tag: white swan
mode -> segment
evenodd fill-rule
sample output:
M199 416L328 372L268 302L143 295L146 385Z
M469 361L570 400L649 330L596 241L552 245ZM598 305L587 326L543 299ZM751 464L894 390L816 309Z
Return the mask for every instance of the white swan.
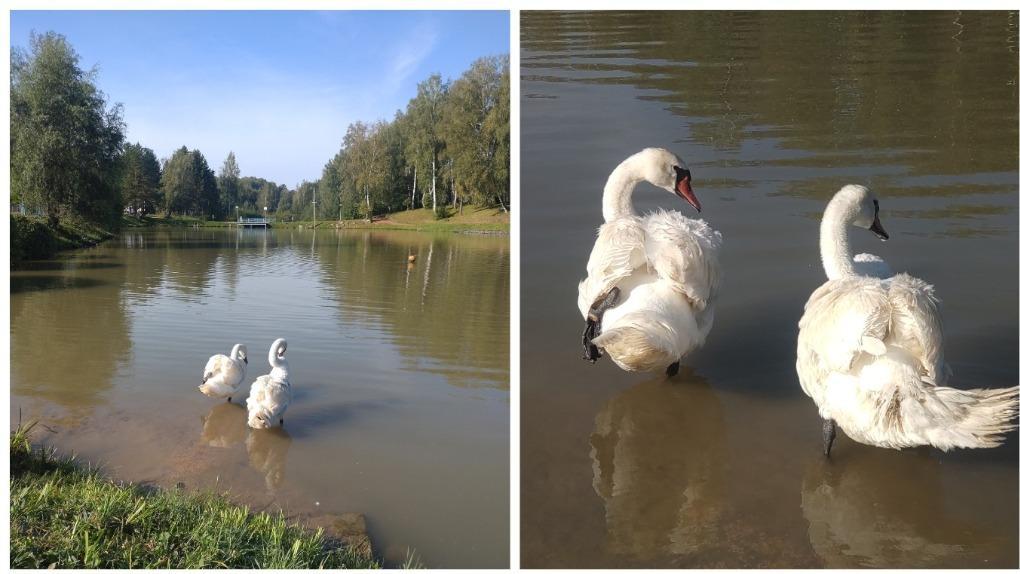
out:
M246 373L247 357L247 352L245 344L235 344L229 357L221 354L210 357L205 367L203 377L203 384L197 387L205 395L217 398L227 398L228 403L237 391Z
M690 351L702 345L712 326L715 300L722 274L717 254L722 236L701 220L689 219L675 211L658 211L641 217L635 214L631 199L634 188L640 181L647 181L684 199L700 212L700 204L690 186L691 174L682 160L666 149L648 148L626 159L610 175L603 191L603 214L605 222L600 228L587 265L588 276L578 285L578 308L587 322L583 338L584 358L594 363L604 350L617 365L628 371L646 371L668 366L668 375L676 374L681 359Z
M259 377L252 383L249 396L247 400L248 420L248 426L255 429L264 429L273 427L276 423L283 424L282 416L291 402L291 385L289 379L289 365L283 354L287 351L287 341L280 337L271 345L268 356L269 363L273 367L270 373Z
M826 208L821 225L821 255L828 280L811 295L800 323L796 366L802 388L814 400L823 419L823 451L828 456L837 423L851 439L865 444L896 449L927 444L941 449L994 447L1004 439L1002 435L1016 427L1010 422L1017 413L1018 388L961 390L944 386L952 372L943 360L943 337L940 313L932 286L904 273L883 280L858 274L852 261L848 235L850 225L870 229L885 241L888 237L878 218L878 199L865 187L848 184L837 193Z

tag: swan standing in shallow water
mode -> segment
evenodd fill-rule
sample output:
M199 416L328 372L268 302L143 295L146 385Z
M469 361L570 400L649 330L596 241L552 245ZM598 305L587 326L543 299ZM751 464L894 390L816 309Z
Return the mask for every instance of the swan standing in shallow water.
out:
M221 354L210 357L205 367L203 377L203 384L197 387L205 395L217 398L226 398L229 403L237 391L246 373L247 357L247 352L245 344L235 344L229 357Z
M588 276L578 285L578 307L587 324L583 335L584 358L594 363L604 351L619 367L629 371L647 371L666 367L670 376L676 374L680 361L687 353L703 344L712 326L715 300L722 274L717 254L722 236L701 220L689 219L675 211L659 211L643 216L635 215L631 199L634 188L640 181L647 181L684 199L700 212L700 205L691 188L691 174L682 160L666 149L648 148L626 159L609 176L603 195L603 214L605 222L600 228L587 265Z
M941 318L932 286L904 273L886 279L864 276L854 266L847 233L851 225L869 229L884 240L889 239L878 218L879 202L865 186L847 185L836 194L826 208L821 225L821 255L828 281L812 293L800 323L796 366L802 388L817 403L823 422L823 451L828 457L838 424L851 439L865 444L896 449L927 444L940 449L993 447L1001 443L1004 434L1016 427L1011 422L1017 413L1018 388L961 390L944 386L952 373L944 361Z
M247 402L248 418L248 426L254 429L264 429L274 427L277 420L282 426L283 422L282 416L291 402L291 385L289 381L289 365L284 356L287 349L287 343L285 339L279 337L272 345L269 351L268 358L270 364L273 368L269 374L258 377L252 384Z

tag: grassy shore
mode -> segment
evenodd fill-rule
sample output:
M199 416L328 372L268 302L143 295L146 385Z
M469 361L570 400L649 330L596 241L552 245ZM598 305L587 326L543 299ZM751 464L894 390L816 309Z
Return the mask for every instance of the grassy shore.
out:
M52 258L58 251L93 246L115 235L93 224L68 219L62 220L56 228L50 227L45 218L10 214L11 230L11 265L15 266L21 262L27 260Z
M378 216L371 222L362 219L344 220L339 226L345 229L400 229L436 232L453 232L508 233L510 226L510 215L497 208L481 208L469 205L463 207L463 213L453 211L446 217L437 220L430 209L416 209ZM188 216L178 216L171 218L152 216L137 221L139 225L146 226L151 225L181 227L231 227L234 221L210 221ZM288 221L276 218L272 225L276 228L309 228L313 227L313 221ZM318 219L314 224L318 229L333 228L338 225L338 221Z
M346 229L397 229L432 232L477 233L508 234L510 227L510 214L497 208L482 208L468 205L460 212L451 212L448 216L437 219L430 209L417 209L378 216L370 222L361 219L339 222L332 220L318 220L313 224L320 229L339 227ZM44 218L11 214L11 266L16 267L21 261L51 259L61 250L93 246L116 235L92 224L70 220L63 220L56 229L50 228ZM175 227L231 227L233 221L211 221L189 216L145 216L140 218L124 215L120 223L121 229L158 226ZM277 219L272 225L276 228L312 228L313 221L286 221Z
M55 459L51 451L32 447L29 438L30 426L13 431L10 441L10 486L11 568L331 568L379 568L379 562L324 536L322 531L311 532L285 522L282 516L250 512L215 494L160 490L115 483L68 460Z

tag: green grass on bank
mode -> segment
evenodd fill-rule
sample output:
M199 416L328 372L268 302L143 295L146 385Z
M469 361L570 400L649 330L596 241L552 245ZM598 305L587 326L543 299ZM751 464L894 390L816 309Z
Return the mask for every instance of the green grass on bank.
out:
M44 218L11 214L11 265L15 268L21 261L51 259L61 250L93 246L116 235L93 224L67 219L62 221L57 229L50 228ZM399 212L378 217L370 223L364 220L345 220L340 225L345 229L399 229L432 232L509 233L510 215L498 208L482 208L469 205L458 211L449 211L447 215L439 219L427 208ZM160 215L137 217L124 215L120 223L121 229L158 226L179 227L230 227L234 221L211 221L191 216L168 217ZM277 218L273 225L277 228L311 228L313 221L288 221ZM315 223L319 229L336 227L337 222L332 220L319 220Z
M50 227L45 218L11 214L11 266L16 265L22 261L33 259L50 259L59 251L95 245L114 236L114 234L93 224L69 219L62 220L56 229Z
M141 488L137 486L116 484L67 460L55 459L51 451L32 448L29 438L30 426L13 431L10 441L11 473L10 484L11 568L331 568L377 568L380 564L324 537L322 531L310 532L286 523L282 516L251 512L211 493L190 493Z
M465 226L474 228L498 230L509 230L510 214L498 208L484 208L467 205L460 211L450 211L448 216L437 220L430 209L425 208L400 212L390 216L390 220L399 224L422 225L455 226Z
M449 211L445 217L437 219L431 210L427 208L398 212L377 217L370 223L363 219L345 220L340 225L345 229L402 229L424 231L469 232L485 232L508 233L510 225L510 215L498 208L484 208L467 205L461 211ZM210 221L190 216L175 216L171 218L156 215L146 217L141 220L125 217L139 223L129 226L144 226L148 225L182 227L224 227L232 225L233 220L221 221ZM274 217L273 228L310 228L314 225L312 220L289 221L284 218ZM337 221L319 219L314 223L318 229L331 228L337 225Z

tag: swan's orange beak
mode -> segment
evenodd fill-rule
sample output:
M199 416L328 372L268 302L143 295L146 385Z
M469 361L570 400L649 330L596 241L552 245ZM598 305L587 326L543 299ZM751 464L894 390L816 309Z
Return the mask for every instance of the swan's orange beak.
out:
M680 175L679 173L675 186L675 193L680 197L684 199L689 203L700 213L701 209L700 203L696 196L695 196L690 184L690 172L686 172Z

